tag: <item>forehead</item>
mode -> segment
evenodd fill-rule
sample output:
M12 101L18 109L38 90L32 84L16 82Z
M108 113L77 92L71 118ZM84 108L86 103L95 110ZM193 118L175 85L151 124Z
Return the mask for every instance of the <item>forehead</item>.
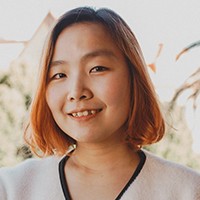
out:
M94 35L97 39L97 37L101 38L101 36L105 36L105 35L111 39L110 33L109 32L107 28L103 24L96 22L79 22L74 24L73 24L63 29L57 39L58 40L60 40L66 37L67 36L68 38L73 37L81 37L82 40L84 40L84 36L87 34L88 35ZM91 39L93 39L92 37Z
M110 33L105 26L100 23L85 22L81 22L81 23L74 24L66 28L62 31L58 37L55 46L53 58L54 56L54 58L62 54L66 53L70 54L70 52L76 52L77 55L80 51L92 51L98 49L108 49L118 54L121 53Z

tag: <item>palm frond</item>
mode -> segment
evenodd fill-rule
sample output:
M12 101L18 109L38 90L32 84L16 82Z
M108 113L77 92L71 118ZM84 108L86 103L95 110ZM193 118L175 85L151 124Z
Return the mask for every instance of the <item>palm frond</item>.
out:
M177 54L176 58L176 62L180 57L180 56L187 52L191 49L195 47L200 46L200 40L198 41L197 41L189 45L182 50L181 51L181 52Z
M156 67L157 69L156 64L158 58L159 58L163 48L163 44L161 44L163 43L159 44L157 52L154 59L152 63L148 64L148 65L155 74L156 72Z
M173 109L175 103L178 98L181 94L187 90L191 89L192 91L191 95L187 98L193 100L193 107L195 110L197 106L196 102L198 95L199 97L200 91L200 68L198 68L194 73L190 75L182 85L176 90L174 95L170 103L171 103L170 109Z

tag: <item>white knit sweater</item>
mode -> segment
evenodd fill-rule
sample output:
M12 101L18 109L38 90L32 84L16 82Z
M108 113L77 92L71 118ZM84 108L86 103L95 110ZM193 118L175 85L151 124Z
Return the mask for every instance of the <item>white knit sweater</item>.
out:
M146 161L140 173L134 181L123 195L121 200L200 200L200 174L191 170L190 169L167 161L159 158L145 151ZM61 158L53 156L41 160L37 159L30 159L13 168L4 168L0 169L0 200L65 200L59 178L58 164Z

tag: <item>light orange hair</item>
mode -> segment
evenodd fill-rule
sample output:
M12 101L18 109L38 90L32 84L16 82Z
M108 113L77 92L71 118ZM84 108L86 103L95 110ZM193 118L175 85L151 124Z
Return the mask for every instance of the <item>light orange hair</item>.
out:
M71 138L58 127L47 104L45 95L48 82L48 76L49 68L53 55L56 41L60 33L66 28L76 23L88 22L95 23L100 23L105 27L116 43L118 47L124 55L127 61L127 65L129 69L131 86L130 87L131 94L130 96L131 100L130 111L126 125L127 130L126 132L125 139L134 149L138 149L145 145L151 144L157 142L163 137L165 130L165 125L154 88L148 74L146 64L143 58L142 52L136 38L130 28L120 16L111 10L107 9L100 9L96 10L86 7L80 7L67 12L62 16L60 17L51 31L46 43L43 54L41 59L40 74L37 91L32 103L30 113L30 121L25 132L25 139L32 148L32 149L36 154L40 150L45 155L51 155L55 153L62 155L64 155L70 144L77 142Z

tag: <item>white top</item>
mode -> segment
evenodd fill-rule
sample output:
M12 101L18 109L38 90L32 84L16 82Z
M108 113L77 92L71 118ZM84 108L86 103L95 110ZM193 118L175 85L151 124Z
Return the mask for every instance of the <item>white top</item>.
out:
M120 199L122 200L200 200L200 174L188 168L159 158L144 150L146 156L146 160L140 172L136 178L127 189ZM58 166L61 159L63 159L59 157L52 156L44 159L29 159L15 167L11 168L4 168L0 169L0 200L63 200L65 199L60 182Z

